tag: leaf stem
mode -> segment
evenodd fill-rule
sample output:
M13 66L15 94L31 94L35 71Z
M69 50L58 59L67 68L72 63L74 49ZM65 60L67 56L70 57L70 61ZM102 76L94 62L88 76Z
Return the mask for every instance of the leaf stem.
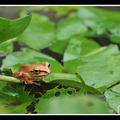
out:
M0 76L0 81L13 82L18 83L22 83L20 80L14 77L7 76L1 75Z

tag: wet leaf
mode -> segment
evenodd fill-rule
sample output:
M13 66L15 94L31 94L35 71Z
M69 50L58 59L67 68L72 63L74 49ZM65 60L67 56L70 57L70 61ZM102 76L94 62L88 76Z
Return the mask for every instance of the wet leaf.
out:
M39 50L40 48L44 47L49 44L55 39L55 35L54 34L55 30L53 22L48 19L48 17L35 13L32 13L32 17L31 22L29 26L25 31L24 33L19 36L18 35L17 41L19 41L23 43L36 50ZM27 13L25 12L21 12L21 16L22 16Z
M5 42L0 44L0 54L8 53L12 53L13 49L13 42L10 40L9 40L5 41Z
M66 47L68 43L69 39L61 40L57 40L57 39L54 41L53 42L48 48L54 52L56 52L62 55L63 55Z
M2 18L0 18L0 43L1 43L9 39L16 37L22 33L24 32L24 31L28 26L31 20L31 16L33 15L30 14L26 16L25 15L27 14L23 15L26 17L19 18L14 20L10 20Z
M83 24L81 20L77 18L67 18L67 19L60 21L57 25L57 32L56 30L57 35L57 39L60 40L64 40L71 37L73 35L83 33L87 31L87 27Z
M78 11L78 17L81 18L86 25L91 28L94 33L94 34L112 36L120 36L120 25L118 24L120 24L119 20L120 22L120 18L119 16L120 12L114 11L109 11L94 7L88 6L81 6Z
M87 27L83 24L81 20L76 17L72 17L74 18L68 18L61 21L57 23L56 35L56 39L48 48L51 50L60 54L63 54L66 46L70 38L74 35L75 35L86 32L87 31ZM58 45L59 43L59 47Z
M67 74L66 77L68 79L62 78L64 79L60 78L58 79L56 78L60 76L60 74L58 74L58 75L55 79L55 77L49 82L47 83L53 84L53 83L57 84L61 84L65 86L77 88L81 89L82 87L82 83L79 81L80 80L73 77L73 80L71 76L71 79L69 74L69 77ZM87 90L87 91L96 95L103 95L102 92L95 88L91 86L86 84ZM66 76L61 74L61 76L65 77Z
M116 37L111 37L110 40L117 43L120 43L120 37L118 36Z
M120 78L119 75L119 69L120 65L119 63L120 55L117 49L117 46L113 45L109 46L107 48L100 52L89 56L85 58L84 56L83 60L88 63L86 63L82 65L83 64L80 64L77 70L77 72L81 75L84 80L86 84L90 85L94 85L94 87L99 89L100 91L104 92L106 88L118 82ZM111 72L112 70L112 74Z
M100 45L95 42L91 39L87 39L86 37L78 36L73 36L69 41L64 53L64 56L63 60L64 62L70 60L78 58L82 56L84 56L88 54L93 51L98 50L96 49L100 48Z
M93 114L108 113L112 113L112 110L108 108L107 104L103 100L99 99L98 98L94 96L92 96L86 95L88 96L75 95L78 93L75 93L74 89L69 88L67 89L59 89L55 88L52 90L48 90L45 95L41 98L38 104L35 108L36 108L35 110L40 114L90 114L95 113ZM68 91L71 91L72 93L72 95L67 95ZM59 97L54 95L57 93L55 92L59 93L58 92L60 93Z
M31 104L31 101L32 103L35 99L33 95L32 96L28 96L28 93L23 90L24 85L19 84L16 89L13 88L9 85L6 86L6 82L4 82L0 81L1 85L0 83L0 109L1 107L0 112L2 114L23 114L27 113L26 107Z
M111 88L105 91L105 94L106 100L108 103L111 109L112 108L114 110L119 114L120 114L120 93L119 95L120 91L120 84L119 84L115 86L114 86Z

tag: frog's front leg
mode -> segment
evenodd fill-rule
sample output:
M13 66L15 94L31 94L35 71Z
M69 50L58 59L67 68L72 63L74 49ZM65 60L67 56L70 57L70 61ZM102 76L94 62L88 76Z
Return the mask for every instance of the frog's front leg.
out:
M22 74L22 82L24 79L25 84L35 84L40 86L40 83L32 82L35 80L29 80L27 74L23 73Z
M44 75L41 79L41 81L46 82L44 79Z
M12 76L16 78L20 78L22 76L22 72L15 72Z

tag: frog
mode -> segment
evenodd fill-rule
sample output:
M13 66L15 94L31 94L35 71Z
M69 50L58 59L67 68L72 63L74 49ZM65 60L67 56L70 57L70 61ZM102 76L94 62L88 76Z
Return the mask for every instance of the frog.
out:
M50 64L47 62L43 63L45 64L24 64L19 68L18 72L13 73L13 75L12 76L16 78L20 79L20 81L25 83L26 84L35 84L39 86L42 85L40 83L36 83L35 81L40 80L44 82L47 82L44 80L44 76L45 77L51 73L50 69L48 68L50 68Z

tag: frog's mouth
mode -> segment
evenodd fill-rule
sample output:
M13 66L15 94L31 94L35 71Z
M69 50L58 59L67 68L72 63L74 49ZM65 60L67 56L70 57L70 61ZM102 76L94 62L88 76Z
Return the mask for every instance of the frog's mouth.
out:
M38 76L34 75L34 77L42 78L40 77L46 77L48 75L42 75Z

